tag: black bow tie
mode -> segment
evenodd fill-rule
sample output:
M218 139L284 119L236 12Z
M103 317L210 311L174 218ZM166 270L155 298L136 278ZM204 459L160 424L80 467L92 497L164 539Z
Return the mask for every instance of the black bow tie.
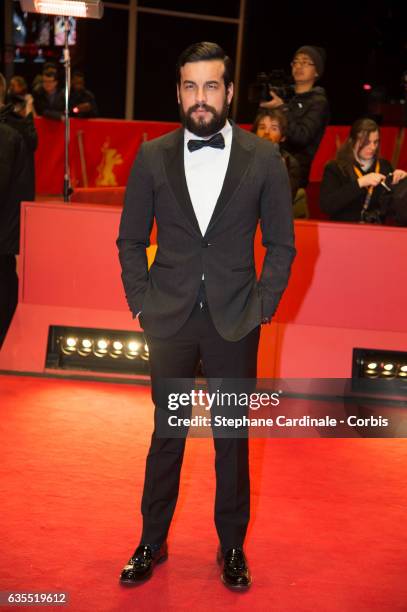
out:
M225 143L223 135L220 133L218 133L209 139L205 140L200 139L196 140L192 139L188 141L187 145L190 152L193 152L207 146L219 149L225 149Z

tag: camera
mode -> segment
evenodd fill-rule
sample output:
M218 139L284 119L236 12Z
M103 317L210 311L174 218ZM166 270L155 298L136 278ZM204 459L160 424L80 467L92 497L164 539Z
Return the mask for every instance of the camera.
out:
M286 101L290 99L294 94L293 79L282 69L275 69L268 73L264 72L258 73L254 82L249 85L249 92L248 96L249 102L257 104L261 102L268 101L272 99L269 93L270 89L279 97Z
M379 224L383 224L384 219L385 215L385 210L387 207L386 202L388 202L388 198L391 197L392 188L393 172L389 172L385 178L379 186L382 188L382 192L381 199L382 207L384 206L383 210L373 209L368 208L363 208L361 212L360 223Z
M386 191L391 192L392 190L393 172L391 172L387 174L383 182L384 183L386 187L385 186Z
M383 224L383 221L382 216L379 210L375 209L363 209L361 212L360 223L367 224Z

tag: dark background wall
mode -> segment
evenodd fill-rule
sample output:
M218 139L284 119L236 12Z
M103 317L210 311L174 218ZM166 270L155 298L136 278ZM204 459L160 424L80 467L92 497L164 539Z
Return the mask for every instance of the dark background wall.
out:
M301 2L266 3L248 0L244 55L245 59L242 75L242 101L240 113L245 118L248 114L248 106L243 97L248 84L256 71L277 67L288 68L294 52L302 44L312 44L324 47L327 53L326 71L320 83L328 92L332 115L331 123L348 124L366 111L367 94L362 87L364 83L384 86L389 99L402 97L401 78L403 71L407 69L407 3L388 1L377 2L349 1L319 3Z
M316 3L266 2L259 0L247 0L238 117L241 122L251 121L256 110L247 100L248 85L259 71L269 71L274 68L290 69L289 64L296 49L303 44L314 44L326 48L328 58L325 74L320 84L326 88L330 100L332 113L331 123L348 124L367 110L367 93L362 89L365 82L376 88L376 95L396 100L402 98L401 75L407 68L407 4L399 1L365 2ZM174 66L178 55L187 45L198 40L214 40L223 46L228 54L235 58L237 27L229 24L139 13L137 34L136 94L134 112L137 119L178 120L175 92ZM78 44L72 50L72 65L86 72L88 86L95 92L102 117L124 117L127 49L127 11L106 8L102 21L82 20L78 22ZM189 0L139 0L139 6L152 7L238 17L239 0L207 0L199 6ZM17 65L16 73L25 73L27 77L38 71L38 67ZM0 39L4 41L4 6L1 2L1 24ZM4 48L0 60L4 62Z

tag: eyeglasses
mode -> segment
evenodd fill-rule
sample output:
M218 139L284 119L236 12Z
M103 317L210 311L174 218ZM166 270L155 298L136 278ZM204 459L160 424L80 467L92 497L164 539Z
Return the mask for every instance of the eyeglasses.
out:
M291 66L293 67L304 66L308 67L310 66L314 66L316 65L312 62L307 60L294 60L291 62Z

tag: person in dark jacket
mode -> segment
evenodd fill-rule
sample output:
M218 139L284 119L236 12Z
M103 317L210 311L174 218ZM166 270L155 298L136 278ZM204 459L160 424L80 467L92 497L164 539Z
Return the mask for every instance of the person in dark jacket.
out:
M375 121L367 118L363 118L356 121L351 128L350 136L338 151L336 159L329 162L325 168L320 193L320 207L333 221L383 223L387 214L390 212L392 203L391 188L407 177L407 173L401 169L393 170L390 162L378 156L380 137L379 127Z
M142 503L143 529L139 545L122 570L120 580L124 585L138 584L150 578L157 563L167 558L167 536L177 501L186 430L177 435L168 420L168 396L162 384L166 379L193 379L200 360L211 389L233 389L250 386L255 378L260 325L271 321L290 276L291 263L295 256L290 187L287 174L277 150L272 144L230 123L227 118L233 95L233 67L230 59L216 42L200 42L187 47L177 62L177 94L182 128L142 144L130 174L117 242L126 297L134 317L138 317L148 345L156 426L147 459ZM252 581L243 546L250 516L250 485L247 440L229 429L229 438L214 435L216 484L214 518L219 540L217 559L222 568L221 579L224 585L238 591L248 590ZM262 271L257 281L254 263L254 239L260 217L262 241L266 251ZM158 250L153 264L148 271L146 251L154 218L157 224ZM227 405L227 416L232 415L237 403ZM211 418L216 419L218 407L213 407ZM198 572L204 576L201 558Z
M287 129L287 119L285 114L279 109L261 109L255 119L251 131L261 138L264 138L280 146L285 141ZM287 169L292 194L293 212L295 218L308 218L308 213L305 190L299 187L301 175L300 167L296 159L286 151L280 147L280 152Z
M85 79L83 73L79 72L75 72L72 78L69 102L69 106L70 116L80 118L88 118L97 117L98 113L95 97L92 92L85 88Z
M34 154L38 145L38 136L36 131L32 109L28 108L25 102L24 97L7 95L6 100L10 102L3 105L0 109L0 122L5 123L19 132L23 138L26 148L28 163L28 176L27 180L31 187L30 200L35 198L35 165ZM4 80L3 80L0 86L4 91Z
M291 64L294 83L294 94L286 103L270 89L271 100L267 102L262 102L261 106L269 109L280 108L287 114L288 124L286 138L283 148L297 159L301 170L300 187L307 187L312 162L329 121L329 107L327 98L323 88L315 85L316 80L322 76L324 70L326 54L323 48L306 45L298 49Z
M34 109L34 105L33 96L28 91L27 83L23 76L15 75L10 79L6 101L14 103L14 111L23 117L35 112Z
M18 279L16 271L16 256L19 250L20 204L22 200L34 200L34 187L32 177L30 173L30 159L25 141L22 134L6 122L8 114L4 112L5 88L5 78L0 73L0 348L3 342L16 307L18 295Z
M63 90L58 88L57 71L49 67L42 75L41 85L33 90L34 98L34 107L37 115L56 120L63 120L65 105L65 95Z

